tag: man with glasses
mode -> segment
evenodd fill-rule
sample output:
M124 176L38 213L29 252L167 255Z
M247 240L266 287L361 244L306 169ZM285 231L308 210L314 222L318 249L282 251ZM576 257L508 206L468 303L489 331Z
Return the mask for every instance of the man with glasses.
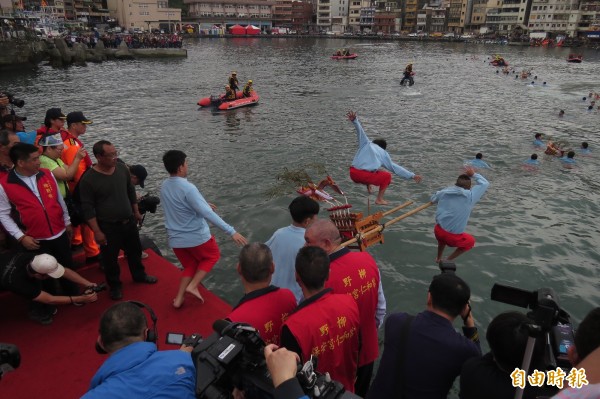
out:
M110 289L111 299L118 300L123 297L118 256L120 249L124 250L133 280L140 283L153 284L158 281L156 277L147 275L141 260L142 247L140 241L137 224L142 220L142 216L139 212L135 190L132 184L128 168L123 164L117 161L118 153L114 145L104 139L94 144L93 152L98 162L80 180L80 197L85 219L94 233L96 241L101 247L101 260Z
M71 165L76 162L77 154L85 145L80 141L80 137L86 133L87 127L92 121L85 117L82 111L76 111L68 114L66 118L68 129L68 134L63 140L64 149L61 154L62 161L67 165ZM92 263L98 261L100 250L95 241L93 232L86 224L74 228L73 237L71 243L74 247L83 244L86 259L86 263ZM81 161L73 177L68 183L69 191L74 194L76 186L85 172L92 166L92 160L87 152Z

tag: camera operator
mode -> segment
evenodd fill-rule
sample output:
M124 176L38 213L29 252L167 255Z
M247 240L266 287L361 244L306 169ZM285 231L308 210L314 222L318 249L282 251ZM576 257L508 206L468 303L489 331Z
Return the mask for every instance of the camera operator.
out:
M323 373L329 372L332 379L337 380L342 383L347 391L354 392L354 382L356 378L358 360L360 323L358 307L353 298L346 294L334 294L331 288L325 288L325 283L329 277L330 262L327 253L321 248L308 246L300 249L296 258L296 270L297 280L302 290L304 299L283 324L281 336L281 345L301 355L303 363L310 359L311 354L318 357L317 371Z
M299 382L296 377L300 360L299 355L284 348L280 348L273 344L265 346L264 353L268 369L269 371L275 388L274 395L274 399L308 399L308 396L305 395Z
M488 326L486 338L490 347L490 352L483 356L469 359L463 366L460 379L460 399L477 399L485 397L487 399L501 399L514 397L516 388L512 384L511 374L515 368L521 368L529 335L527 326L533 322L528 317L519 312L505 312L495 317ZM552 396L557 392L557 388L551 386L537 387L528 385L525 389L523 395L523 399L534 399L539 396ZM545 343L543 339L537 339L533 355L531 367L527 374L535 369L545 370L542 360Z
M281 327L283 322L296 307L296 301L293 293L289 290L271 285L271 278L274 272L273 258L269 247L261 243L252 243L244 246L240 252L237 271L241 279L245 294L227 318L234 322L245 322L256 328L259 332L260 336L267 344L272 343L279 344Z
M481 356L480 344L469 302L470 296L470 288L461 278L452 273L443 273L434 277L429 287L426 310L413 317L405 313L396 313L389 316L385 323L385 332L384 349L378 371L367 397L373 399L385 398L432 399L446 398L448 393L464 362L469 358ZM459 315L463 321L463 337L455 331L452 323Z
M33 320L45 325L52 323L56 309L55 305L78 305L97 301L97 294L93 292L73 296L55 295L54 281L47 280L49 276L54 279L64 278L74 283L87 287L93 287L97 285L89 281L74 271L60 265L53 256L47 254L35 255L31 253L18 253L14 255L3 254L0 266L0 284L3 288L25 297L33 301L30 308L29 317Z
M159 397L165 399L195 399L195 368L189 351L181 350L158 351L156 346L157 334L154 314L150 313L153 319L150 329L142 307L150 308L140 303L122 302L112 306L104 312L100 320L98 340L96 346L98 353L107 353L111 356L106 360L93 377L88 391L81 399L102 398L123 399Z
M12 133L16 134L19 138L20 142L31 144L34 144L37 136L37 132L35 131L26 132L25 127L23 123L28 118L17 115L12 113L2 116L2 125L0 128L5 129Z

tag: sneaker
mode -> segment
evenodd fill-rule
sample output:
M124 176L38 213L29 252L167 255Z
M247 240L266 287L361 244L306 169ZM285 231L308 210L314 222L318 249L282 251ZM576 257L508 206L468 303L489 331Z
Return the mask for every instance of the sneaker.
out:
M134 280L135 282L140 283L150 284L154 284L158 281L157 277L149 275L146 274L143 279L138 280Z
M119 300L123 298L123 294L121 289L120 288L110 289L110 298L113 300Z

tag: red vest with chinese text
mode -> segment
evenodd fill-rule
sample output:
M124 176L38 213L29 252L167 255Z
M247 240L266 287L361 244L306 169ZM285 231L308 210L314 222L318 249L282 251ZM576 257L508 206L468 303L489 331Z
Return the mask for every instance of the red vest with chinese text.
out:
M317 371L322 373L329 372L332 378L342 383L347 391L354 392L354 385L356 376L359 344L359 315L357 306L353 299L346 295L339 295L328 292L313 303L299 309L290 315L284 325L287 326L302 350L302 361L306 363L310 358L311 354L318 357Z
M257 297L244 301L233 309L227 318L233 322L243 322L249 324L258 330L261 338L268 344L273 343L279 346L281 328L288 315L293 312L297 305L294 295L290 290L278 288Z
M379 270L372 256L365 252L350 252L331 261L329 279L324 285L328 288L332 288L335 294L347 294L355 300L358 306L360 317L361 346L359 360L359 367L374 362L378 356L378 338L375 315L378 302L378 289L380 281Z
M37 239L45 239L53 236L65 229L63 210L58 200L61 195L50 171L42 168L36 176L37 187L41 197L41 202L28 186L17 176L14 170L5 175L0 178L0 183L4 189L9 200L18 213L19 219L14 221L23 228L25 234Z

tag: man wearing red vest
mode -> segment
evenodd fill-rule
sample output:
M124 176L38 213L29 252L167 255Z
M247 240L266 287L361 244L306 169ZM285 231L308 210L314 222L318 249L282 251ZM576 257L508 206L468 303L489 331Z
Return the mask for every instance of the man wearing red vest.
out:
M298 281L303 293L304 299L283 325L281 336L281 343L283 347L300 354L302 362L306 362L312 355L318 358L317 371L323 373L328 372L333 380L337 380L344 385L346 390L353 392L356 376L358 360L360 319L358 308L355 301L347 295L333 293L331 288L325 288L325 283L329 276L329 258L325 251L320 248L311 246L300 249L296 259L296 272Z
M288 289L276 287L270 284L274 269L273 259L269 247L261 243L252 243L244 246L240 252L237 270L241 278L244 289L245 295L233 309L227 318L234 322L242 322L250 324L258 330L262 339L268 344L273 343L279 345L281 328L283 323L296 307L296 300L293 293Z
M316 221L308 227L305 233L306 245L318 246L329 255L330 262L330 272L325 287L332 288L335 294L347 294L355 300L358 306L360 319L361 347L355 389L358 396L365 397L368 391L373 371L374 362L378 356L378 339L377 330L383 321L386 309L386 303L381 283L380 273L375 261L371 255L365 252L351 252L348 248L338 249L341 242L340 234L336 226L328 219L321 219Z
M40 164L38 148L32 144L18 143L11 148L10 157L15 166L10 172L0 178L0 220L7 231L24 249L38 253L46 253L54 256L59 263L70 269L74 268L70 248L70 236L72 232L69 215L62 196L59 191L53 174L48 169L40 169ZM63 288L71 290L72 286L68 285ZM66 294L74 294L75 291ZM16 214L12 213L13 208Z

